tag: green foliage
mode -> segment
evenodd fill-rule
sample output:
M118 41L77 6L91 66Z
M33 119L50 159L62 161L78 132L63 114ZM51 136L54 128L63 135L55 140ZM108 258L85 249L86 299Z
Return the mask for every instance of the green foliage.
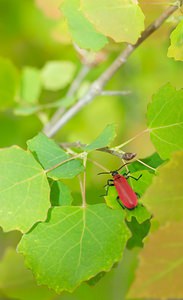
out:
M24 232L28 231L37 221L42 221L46 219L48 210L50 206L49 197L49 193L50 191L48 182L44 171L34 158L31 153L25 151L18 147L14 146L6 149L1 149L0 154L0 170L1 168L0 195L0 224L4 231L17 230Z
M67 161L71 157L63 150L52 140L47 138L44 134L40 133L37 136L27 142L28 148L31 151L35 157L41 164L47 172L48 177L49 177L55 180L63 178L72 178L74 177L83 171L83 166L80 160L72 159L74 160ZM58 164L59 166L55 168Z
M37 113L38 110L39 112L39 107L37 106L31 106L25 107L23 103L23 106L21 106L17 107L14 111L15 115L26 116L27 116ZM31 99L32 97L32 96L30 97ZM26 96L28 97L30 96Z
M18 247L18 251L24 254L27 266L31 268L39 284L46 284L58 293L64 290L73 291L82 281L86 281L100 272L110 270L114 263L120 259L126 243L129 237L129 232L124 222L124 213L119 210L112 210L104 204L100 204L84 207L64 206L51 209L48 219L45 223L40 223L30 232L23 237Z
M97 298L108 300L115 299L127 299L126 293L129 289L129 297L137 298L182 298L182 235L183 195L182 184L183 114L182 65L177 60L182 60L182 20L171 34L171 44L167 54L176 60L165 58L167 42L164 38L175 24L169 18L169 28L164 25L162 44L160 31L137 49L125 43L134 44L141 35L144 25L144 14L147 18L147 22L159 13L157 7L150 1L139 4L137 0L49 0L13 1L7 10L7 1L0 0L1 36L1 55L11 59L0 58L0 115L1 145L7 147L0 150L0 168L1 172L0 191L0 224L5 232L0 232L0 243L4 254L0 263L0 297L24 300L34 299L57 300L85 299L90 300ZM102 188L108 177L96 176L100 171L116 169L124 163L122 158L125 152L137 152L136 158L128 163L121 173L130 171L131 175L136 178L142 175L138 182L128 177L128 183L138 195L138 205L132 210L122 207L117 200L117 192L114 186ZM61 130L57 130L55 139L49 139L43 132L50 136L46 130L61 121L66 126ZM147 128L144 130L144 113L152 93L153 98L147 109ZM74 294L64 293L59 297L49 287L59 293L63 291L72 291L78 287ZM16 246L20 239L18 250L24 257L12 249L7 249L8 245ZM161 18L167 17L176 7L163 11ZM18 146L8 147L14 143L24 147L27 142L28 148L27 152ZM148 29L142 36L141 42L149 33ZM132 92L124 97L123 89ZM87 102L82 112L83 98ZM82 146L81 141L87 141L87 146ZM104 199L98 196L106 192ZM5 233L18 229L18 239L17 232ZM26 267L22 264L25 256ZM175 17L174 22L183 17ZM125 61L124 67L117 71ZM172 82L161 87L166 82ZM96 285L91 289L89 285Z
M142 223L138 223L137 219L133 217L132 218L131 222L127 222L127 224L132 233L132 235L130 239L128 240L127 244L127 248L130 249L135 248L133 247L138 247L142 248L144 244L143 245L143 240L147 235L149 232L151 224L150 223L149 219L148 219Z
M20 100L26 104L36 104L38 101L41 91L42 87L41 80L40 72L38 69L30 67L25 67L22 72L21 80L20 93Z
M72 62L68 61L50 61L46 63L41 72L41 77L44 88L48 90L55 91L63 88L67 86L72 80L74 76L76 69L75 65Z
M15 67L12 63L12 62L7 59L0 57L0 110L10 107L14 104L14 100L17 86L18 82L18 76L17 71Z
M183 149L183 138L182 140L183 132L183 90L177 90L169 84L164 85L158 92L158 93L153 96L152 102L148 105L147 118L148 122L147 122L150 133L151 139L161 157L165 159L169 158L172 152Z
M183 60L183 20L179 22L177 26L171 34L170 38L171 40L171 44L168 50L168 57L172 57L176 60Z
M122 209L121 205L120 204L117 200L117 192L114 186L109 186L111 187L106 187L106 195L105 193L104 198L105 200L107 205L112 208L115 209Z
M82 11L89 21L94 25L97 30L106 36L108 36L113 39L117 42L122 42L135 43L140 35L140 34L144 28L144 16L140 8L135 1L127 0L119 0L115 1L111 0L102 0L99 2L96 0L81 0L81 7Z
M133 221L132 220L132 218L137 220L138 223L141 224L147 220L149 220L151 218L151 214L150 211L147 210L145 206L140 203L139 203L137 207L136 207L132 210L126 210L126 220L129 222Z
M77 43L81 48L85 48L90 49L94 51L98 51L106 45L108 41L106 37L102 34L98 32L97 31L93 25L93 24L89 22L87 18L86 19L80 8L80 1L78 0L64 0L61 6L61 10L66 18L72 36L75 43Z
M108 125L107 125L100 135L90 144L83 148L86 151L91 151L100 148L104 147L109 146L116 136L116 133L115 128L116 128L115 124L110 124Z
M51 181L50 185L51 189L51 195L50 193L51 202L52 206L66 206L71 205L72 201L73 203L73 198L71 194L71 192L67 185L60 181Z

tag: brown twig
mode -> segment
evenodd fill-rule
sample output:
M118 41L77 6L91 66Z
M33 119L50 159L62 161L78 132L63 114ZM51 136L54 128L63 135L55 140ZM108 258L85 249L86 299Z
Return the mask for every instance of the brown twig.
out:
M126 160L130 160L134 158L136 155L136 153L127 153L121 150L117 150L117 152L115 149L107 147L102 147L95 150L98 151L105 152L118 157L118 158ZM70 148L79 148L84 149L87 145L82 143L79 141L71 143L68 142L64 143L60 143L60 146L65 149Z

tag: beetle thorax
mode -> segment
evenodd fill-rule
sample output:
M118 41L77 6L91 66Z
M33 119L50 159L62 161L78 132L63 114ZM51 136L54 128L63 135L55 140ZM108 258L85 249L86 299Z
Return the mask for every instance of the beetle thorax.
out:
M112 175L114 179L117 179L121 177L121 176L117 171L113 171L115 172L112 172Z

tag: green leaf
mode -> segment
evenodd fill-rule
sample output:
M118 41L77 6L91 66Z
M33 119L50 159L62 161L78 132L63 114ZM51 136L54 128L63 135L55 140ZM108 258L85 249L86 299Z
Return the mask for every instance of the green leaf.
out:
M37 103L41 92L42 86L40 72L38 69L31 67L25 67L22 72L21 82L20 93L21 100L30 104L35 104Z
M176 60L183 60L183 20L181 21L180 21L176 28L173 30L170 36L171 42L171 44L168 49L168 57L172 57Z
M136 1L128 0L116 0L118 1L110 0L100 0L102 1L94 0L81 0L81 9L84 14L87 18L95 27L98 31L105 35L110 37L117 42L126 42L134 44L136 42L144 28L144 16L141 10Z
M135 218L139 224L141 224L145 221L150 219L152 216L150 212L149 212L140 202L137 207L136 207L132 210L125 209L127 210L125 210L126 214L126 220L130 222L131 222L134 217L135 217Z
M12 63L7 59L6 59L0 57L0 109L4 109L13 106L14 102L14 97L15 97L18 80L18 75L16 69Z
M67 108L74 104L76 100L75 97L65 97L67 98L62 98L62 99L55 102L55 107L62 107Z
M154 173L155 171L153 169L149 168L145 165L143 163L144 163L151 167L155 169L165 162L165 161L161 159L161 158L157 152L154 153L148 157L147 157L143 159L139 159L143 162L135 161L133 161L129 166L128 164L128 169L129 169L131 173L133 173L137 171L145 170L151 173Z
M131 221L132 222L127 222L127 224L129 228L132 233L132 235L130 239L128 240L127 244L127 248L130 249L135 248L133 247L138 247L142 248L144 244L143 245L143 240L147 235L150 229L151 225L149 219L145 221L144 222L139 224L136 218L133 217Z
M27 142L28 148L34 155L35 157L40 163L44 168L46 170L47 170L66 160L70 158L70 156L64 151L52 140L48 138L48 137L41 133L40 133L32 139ZM48 177L49 177L55 180L66 178L73 178L84 170L84 168L80 160L74 159L67 162L66 162L59 166L55 169L47 173Z
M16 146L14 146L9 148L1 149L0 154L0 168L1 172L0 191L0 224L4 231L17 230L24 232L28 231L36 222L45 220L47 216L47 212L50 206L49 197L49 193L50 191L48 182L44 171L34 158L32 154Z
M182 220L183 212L183 186L182 181L183 159L183 152L178 152L173 155L171 160L165 165L158 168L159 175L155 177L152 184L148 189L142 199L143 203L147 206L148 210L152 212L153 215L159 222L162 225L168 222Z
M46 110L46 109L55 108L61 107L66 108L70 107L76 100L74 97L69 97L67 98L63 98L58 100L54 102L41 105L28 106L18 106L18 107L14 109L14 113L17 115L27 116L33 114L37 113L38 112ZM25 105L25 103L23 104Z
M113 186L109 186L111 187L107 187L106 190L107 194L104 196L107 206L108 206L113 209L122 209L121 205L120 204L117 199L118 194L117 193L116 188Z
M97 51L104 47L108 42L107 38L102 34L98 32L97 32L92 23L89 22L85 17L82 12L80 8L80 0L64 0L61 6L61 10L64 15L65 16L74 42L82 48L90 49L94 51Z
M169 158L172 152L183 149L183 96L183 90L177 90L169 84L167 84L160 89L153 97L152 101L148 107L147 115L148 127L150 132L150 136L152 141L158 152L163 159Z
M116 128L115 124L110 124L108 125L107 125L100 135L90 144L83 148L86 151L91 151L100 148L108 146L113 141L116 136L116 133L115 128Z
M74 76L76 70L76 66L70 61L50 61L46 63L41 72L41 76L43 85L45 89L53 91L57 91L57 90L65 88L72 80Z
M88 280L87 283L89 286L94 286L108 273L104 272L101 272L99 273L95 276Z
M71 193L71 192L67 185L60 181L52 181L50 185L51 187L51 196L50 194L52 206L66 206L71 205L72 201L73 203L73 199Z
M50 214L47 222L38 224L32 231L24 235L18 247L18 251L24 255L27 265L33 272L39 284L45 284L59 293L66 290L71 292L84 281L88 280L103 271L109 271L115 262L120 261L126 242L130 235L125 223L124 222L124 214L122 210L112 210L104 204L96 204L98 205L87 206L86 208L74 206L68 206L56 207L50 210Z
M14 299L25 300L51 300L55 297L55 293L51 291L47 288L42 286L37 286L36 282L30 270L25 267L23 257L14 250L16 249L8 248L5 254L0 262L0 288L4 295Z
M39 107L37 106L24 107L20 106L21 107L16 107L18 108L14 109L14 113L17 115L26 116L36 113L38 110L39 112Z

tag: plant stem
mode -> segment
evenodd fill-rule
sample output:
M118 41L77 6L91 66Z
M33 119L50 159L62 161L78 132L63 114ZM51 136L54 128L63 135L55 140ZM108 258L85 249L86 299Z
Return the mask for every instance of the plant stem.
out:
M137 159L138 162L147 167L150 169L152 169L155 173L156 171L156 169L148 165L139 159Z
M144 130L139 133L130 139L123 143L115 147L116 151L117 150L124 147L126 145L133 141L137 138L143 134L150 131L149 130L148 128Z
M89 159L87 160L93 163L93 164L100 168L104 171L109 172L109 170L102 165L96 161L92 159L87 158Z
M45 173L47 173L57 168L63 164L65 164L67 162L72 160L76 158L82 158L83 154L84 153L79 153L81 154L76 155L65 160L60 162L52 167L48 169L45 170Z
M86 206L86 166L87 156L85 156L83 160L84 170L83 179L83 183L82 188L83 186L82 193L82 207L85 208Z
M121 66L126 63L129 56L133 53L136 48L140 45L154 32L159 28L170 15L178 9L179 5L175 4L175 5L170 6L153 22L145 29L141 36L134 45L128 44L124 50L104 72L100 75L98 79L94 81L86 94L75 104L68 110L66 112L62 117L55 122L46 130L44 130L48 137L51 137L62 127L75 115L86 105L93 100L96 96L101 94L103 88L106 84ZM178 2L181 6L182 1Z

